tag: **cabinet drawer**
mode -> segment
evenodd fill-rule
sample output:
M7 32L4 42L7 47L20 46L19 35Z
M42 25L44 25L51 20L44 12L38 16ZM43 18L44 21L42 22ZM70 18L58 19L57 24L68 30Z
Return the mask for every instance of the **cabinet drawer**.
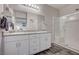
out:
M34 38L36 39L32 39L30 40L30 44L34 44L39 43L39 38Z
M13 41L22 40L28 39L28 36L26 35L20 36L16 35L18 36L8 36L4 37L5 41L4 39L5 42L9 41Z
M34 34L36 35L32 34L34 35L30 35L29 38L32 39L39 38L39 34Z

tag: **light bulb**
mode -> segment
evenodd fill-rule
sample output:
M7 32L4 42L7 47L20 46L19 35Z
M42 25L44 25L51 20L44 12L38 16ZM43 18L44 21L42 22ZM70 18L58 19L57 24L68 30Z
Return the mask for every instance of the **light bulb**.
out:
M36 8L36 5L34 5L34 8Z
M31 7L34 8L34 5L32 3Z
M70 17L69 20L76 20L76 17Z
M33 4L28 4L29 7L33 6L31 5Z
M39 6L38 6L34 4L26 4L26 6L34 9L39 9Z
M66 18L68 17L65 16L61 17L61 19L68 19Z

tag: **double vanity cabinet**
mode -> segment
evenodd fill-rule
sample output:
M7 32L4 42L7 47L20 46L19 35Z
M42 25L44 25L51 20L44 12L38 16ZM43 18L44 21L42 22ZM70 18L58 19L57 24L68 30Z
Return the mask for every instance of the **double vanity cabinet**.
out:
M6 55L30 55L35 54L39 52L43 51L51 47L51 34L47 32L34 32L30 33L20 33L16 34L18 33L10 34L11 35L8 34L4 35L4 50L3 54Z

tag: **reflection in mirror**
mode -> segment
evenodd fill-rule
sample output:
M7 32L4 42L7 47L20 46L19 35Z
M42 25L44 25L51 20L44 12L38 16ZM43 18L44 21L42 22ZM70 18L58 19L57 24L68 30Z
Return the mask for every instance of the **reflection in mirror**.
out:
M38 26L39 30L46 30L46 25L47 27L45 20L45 16L39 15L38 16Z
M15 21L17 30L20 30L18 31L22 30L24 30L22 31L26 30L27 23L27 19L25 18L16 17L15 20L16 18L16 23Z

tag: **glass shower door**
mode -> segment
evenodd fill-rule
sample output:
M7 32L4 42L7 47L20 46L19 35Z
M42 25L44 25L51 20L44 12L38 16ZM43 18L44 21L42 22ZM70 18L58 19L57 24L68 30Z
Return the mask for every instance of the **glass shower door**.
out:
M64 22L61 26L62 30L61 33L63 33L63 34L64 40L63 38L65 46L67 46L74 49L79 50L79 44L78 46L79 42L79 14L74 14L76 15L67 16L64 20L63 18Z

